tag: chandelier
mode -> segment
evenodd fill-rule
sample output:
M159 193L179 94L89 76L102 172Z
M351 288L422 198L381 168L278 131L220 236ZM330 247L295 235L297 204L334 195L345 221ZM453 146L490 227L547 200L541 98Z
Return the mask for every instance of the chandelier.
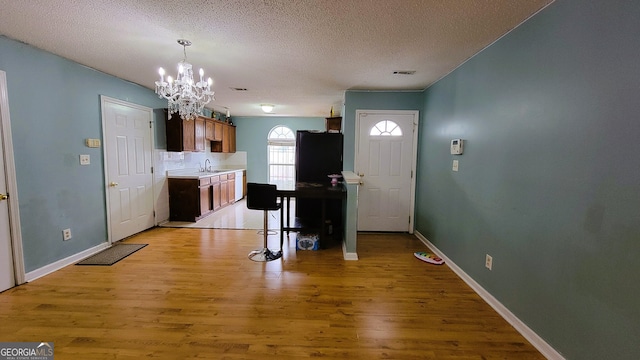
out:
M192 44L189 40L180 39L176 41L183 46L184 58L178 65L178 73L175 81L171 76L167 76L166 82L164 76L166 71L162 68L159 69L160 81L155 82L156 87L155 91L160 97L168 100L168 108L169 114L178 113L182 119L189 120L195 119L196 116L201 115L205 105L214 99L214 93L210 88L213 80L209 77L206 82L203 80L204 72L202 67L199 72L200 80L194 83L192 65L187 62L186 51L186 47Z

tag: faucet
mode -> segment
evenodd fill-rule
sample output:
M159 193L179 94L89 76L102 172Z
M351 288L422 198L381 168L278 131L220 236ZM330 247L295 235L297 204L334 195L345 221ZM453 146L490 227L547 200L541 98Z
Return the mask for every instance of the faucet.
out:
M210 172L211 170L211 166L210 164L207 168L207 162L211 163L210 162L210 161L211 160L207 159L206 158L204 171L206 171Z

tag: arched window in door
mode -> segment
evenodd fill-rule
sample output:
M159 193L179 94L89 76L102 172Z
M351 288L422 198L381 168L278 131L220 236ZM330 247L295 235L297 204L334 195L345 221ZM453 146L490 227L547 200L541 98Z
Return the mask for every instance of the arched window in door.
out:
M279 125L271 129L268 135L268 176L270 184L275 184L280 189L294 189L295 183L295 135L292 130L285 126Z
M394 122L390 120L384 120L377 123L371 128L370 132L370 136L402 136L402 131L400 127Z

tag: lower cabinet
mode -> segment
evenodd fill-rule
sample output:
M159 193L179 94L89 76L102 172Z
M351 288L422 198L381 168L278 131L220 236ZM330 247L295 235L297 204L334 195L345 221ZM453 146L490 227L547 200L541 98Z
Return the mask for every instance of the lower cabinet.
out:
M168 178L170 214L170 221L187 221L194 222L225 206L233 203L235 198L235 173L224 174L196 179Z

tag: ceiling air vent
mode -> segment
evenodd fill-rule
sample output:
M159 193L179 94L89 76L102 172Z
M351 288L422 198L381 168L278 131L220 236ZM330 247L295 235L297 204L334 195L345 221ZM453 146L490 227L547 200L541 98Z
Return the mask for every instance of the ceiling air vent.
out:
M230 88L231 90L236 91L248 91L248 89L247 88L231 87Z
M398 71L393 71L393 74L396 75L414 75L416 71L414 70L400 70Z

